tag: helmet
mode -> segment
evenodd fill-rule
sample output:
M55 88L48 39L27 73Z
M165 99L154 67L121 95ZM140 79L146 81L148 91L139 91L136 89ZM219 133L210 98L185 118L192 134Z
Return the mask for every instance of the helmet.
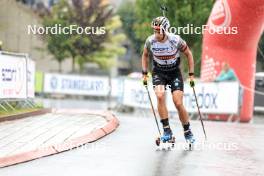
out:
M156 30L158 30L162 29L166 31L168 30L170 26L170 22L169 21L166 17L162 16L161 16L154 18L152 21L151 27Z

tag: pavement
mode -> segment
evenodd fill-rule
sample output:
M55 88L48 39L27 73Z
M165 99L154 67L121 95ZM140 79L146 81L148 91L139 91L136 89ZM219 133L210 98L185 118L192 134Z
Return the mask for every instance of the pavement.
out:
M7 121L0 123L0 167L4 167L34 159L53 154L59 153L66 150L70 150L86 143L94 141L112 132L118 125L117 119L109 112L92 111L82 110L58 109L60 110L53 110L53 112L21 119L17 120Z
M143 117L143 112L137 116L133 116L125 114L116 114L120 122L120 125L115 132L95 142L86 144L77 149L28 162L0 169L0 176L15 176L19 173L20 176L36 176L57 175L62 174L66 176L81 175L104 176L109 175L124 176L164 176L177 175L188 176L199 175L222 176L232 176L236 175L245 176L257 175L262 176L264 172L262 165L264 161L263 155L264 151L264 145L262 141L264 134L264 125L218 122L206 121L205 124L208 140L204 140L202 129L199 121L192 121L191 126L196 138L196 144L193 151L186 150L186 144L183 137L182 128L177 118L171 120L171 125L176 138L176 145L174 149L170 151L158 151L154 141L156 136L158 135L154 120L151 116L147 117Z
M193 152L188 150L184 139L182 128L177 117L171 119L170 124L173 130L176 140L175 148L169 151L157 150L155 143L158 132L151 112L138 110L135 114L113 112L118 119L120 126L112 133L93 142L89 142L74 149L69 151L6 167L0 169L0 176L46 176L61 175L70 176L81 175L104 176L108 175L123 176L168 176L175 175L188 176L199 175L222 176L232 176L236 175L243 176L260 176L264 175L263 163L264 145L263 141L264 131L264 124L262 120L255 120L250 123L204 121L208 139L205 141L200 121L195 120L191 121L191 127L196 139L196 141ZM58 104L58 106L67 106L66 108L77 106L82 108L90 106L88 102L84 103L74 103L70 102L63 104ZM72 114L77 116L76 120L81 120L80 114L83 114L82 110L77 109ZM93 116L87 116L87 123L94 123L89 120ZM104 123L101 119L98 125L99 129ZM90 102L94 108L95 110L96 103ZM255 119L263 119L262 115ZM96 108L104 109L103 105ZM72 116L65 116L69 120ZM67 130L63 131L66 135ZM63 114L62 112L56 115Z

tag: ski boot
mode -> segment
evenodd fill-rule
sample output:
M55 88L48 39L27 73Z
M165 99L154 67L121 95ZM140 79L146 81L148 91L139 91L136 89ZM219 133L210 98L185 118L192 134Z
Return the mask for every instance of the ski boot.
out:
M189 150L192 150L193 149L193 145L195 141L194 136L193 138L193 134L190 129L185 131L184 132L184 136L189 148Z

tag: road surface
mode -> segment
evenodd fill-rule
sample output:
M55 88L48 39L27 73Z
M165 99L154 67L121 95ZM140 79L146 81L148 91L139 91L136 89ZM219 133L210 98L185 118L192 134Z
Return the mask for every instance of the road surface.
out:
M117 114L120 121L120 127L113 133L101 139L94 143L87 144L80 148L74 150L24 163L4 168L0 170L0 176L37 176L56 175L73 176L80 175L103 176L109 175L122 176L154 176L177 175L191 176L196 175L224 176L245 175L263 175L264 171L262 165L264 162L263 156L264 152L263 135L264 137L264 125L215 122L205 122L206 129L208 134L208 141L205 143L200 121L192 121L192 128L197 140L195 148L193 151L186 150L181 127L177 119L170 122L176 137L177 143L174 150L168 151L157 151L154 142L157 132L154 119L145 117L133 117L122 114Z

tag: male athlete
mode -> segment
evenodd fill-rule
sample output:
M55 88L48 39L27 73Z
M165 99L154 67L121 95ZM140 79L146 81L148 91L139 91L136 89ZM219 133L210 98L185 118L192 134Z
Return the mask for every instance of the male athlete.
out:
M142 56L142 66L143 82L146 87L147 85L148 62L149 56L153 61L152 80L155 92L157 99L158 106L157 106L164 132L161 140L165 142L171 140L173 135L169 124L168 113L165 101L165 92L166 88L170 87L174 104L178 112L180 120L182 124L186 141L190 142L194 142L193 135L190 128L190 124L188 114L183 104L183 90L184 84L180 68L179 69L180 61L180 52L183 52L186 57L188 61L189 75L190 83L193 88L194 84L194 65L193 56L185 41L178 35L173 34L168 32L170 25L169 20L165 17L161 16L153 19L151 26L155 33L147 38Z

